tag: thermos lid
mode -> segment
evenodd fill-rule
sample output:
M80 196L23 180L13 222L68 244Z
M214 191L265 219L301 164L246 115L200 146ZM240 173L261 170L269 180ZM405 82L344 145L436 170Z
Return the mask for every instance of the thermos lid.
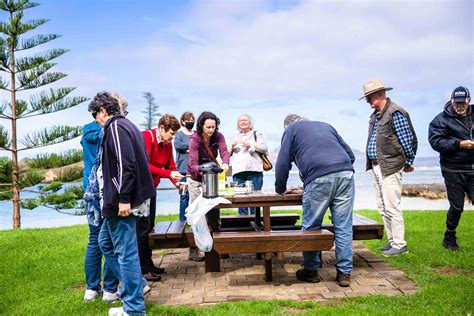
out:
M224 170L220 168L219 167L216 163L212 162L207 162L209 163L205 163L199 166L199 170L202 172L207 173L212 173L212 174L221 172Z

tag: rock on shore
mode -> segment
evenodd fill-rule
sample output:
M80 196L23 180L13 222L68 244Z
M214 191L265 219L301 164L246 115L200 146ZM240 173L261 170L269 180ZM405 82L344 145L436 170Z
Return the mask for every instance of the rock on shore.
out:
M421 197L431 199L447 199L446 189L444 184L404 184L402 190L402 195L412 197Z

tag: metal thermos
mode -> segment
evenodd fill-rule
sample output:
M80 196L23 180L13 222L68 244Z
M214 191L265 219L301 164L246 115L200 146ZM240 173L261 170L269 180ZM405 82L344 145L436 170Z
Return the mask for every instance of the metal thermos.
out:
M203 173L202 194L204 198L214 198L218 197L218 173L223 171L217 164L213 162L209 162L199 166L199 170Z

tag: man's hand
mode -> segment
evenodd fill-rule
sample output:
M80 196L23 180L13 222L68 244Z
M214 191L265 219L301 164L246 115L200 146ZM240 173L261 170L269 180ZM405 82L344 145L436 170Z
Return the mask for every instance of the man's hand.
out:
M177 181L181 180L184 176L182 174L177 171L172 171L170 175L171 178Z
M128 217L131 213L131 207L130 203L119 203L119 209L118 216L121 217Z
M409 173L407 172L412 172L414 171L414 167L411 165L406 165L405 164L404 169L403 171Z
M463 149L474 149L474 141L468 140L464 140L460 142L460 148Z

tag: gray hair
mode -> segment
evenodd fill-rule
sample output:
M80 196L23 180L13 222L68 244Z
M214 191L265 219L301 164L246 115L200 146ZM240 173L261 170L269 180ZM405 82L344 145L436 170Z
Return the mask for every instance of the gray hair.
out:
M296 114L290 114L286 116L284 120L284 128L286 129L289 125L293 123L301 120L306 118Z
M118 102L120 107L120 111L121 115L124 115L125 112L127 112L128 105L128 101L121 95L117 92L112 92L111 94Z
M253 124L253 120L250 115L246 114L243 114L239 116L237 122L237 130L240 131L239 122L242 117L247 117L249 121L249 126L250 130L253 130L254 126Z

